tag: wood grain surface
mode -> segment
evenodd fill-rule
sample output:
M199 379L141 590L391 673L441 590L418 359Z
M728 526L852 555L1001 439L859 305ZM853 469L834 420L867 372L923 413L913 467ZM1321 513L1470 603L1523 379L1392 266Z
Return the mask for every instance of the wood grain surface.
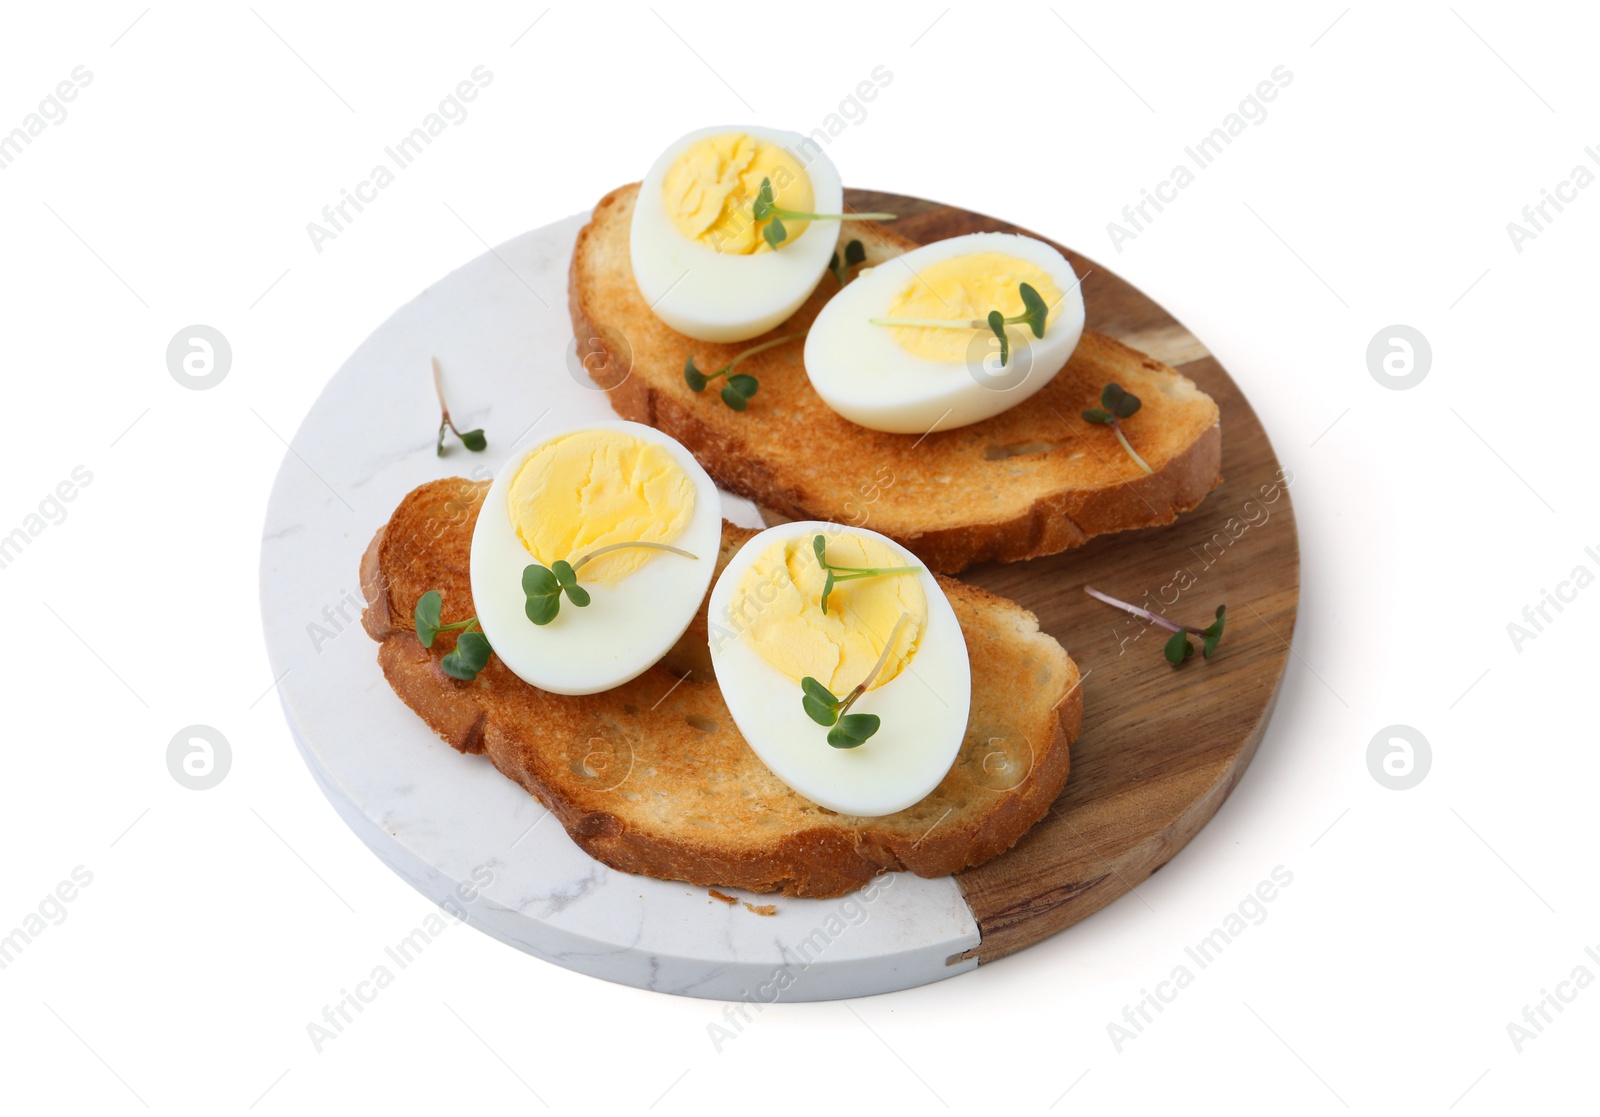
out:
M1101 537L1081 548L1030 562L977 566L960 576L1029 607L1075 659L1084 675L1084 717L1067 786L1048 814L1009 853L956 877L981 931L982 943L964 955L987 962L1030 945L1086 917L1131 890L1175 855L1215 813L1239 780L1262 739L1288 659L1298 603L1299 555L1291 498L1292 475L1281 471L1265 431L1238 387L1199 341L1158 304L1093 260L1058 245L1082 277L1088 325L1176 367L1215 399L1221 410L1224 482L1197 508L1168 527ZM898 212L894 230L921 243L979 231L1027 232L996 219L902 195L848 190L847 210ZM1226 632L1215 657L1171 668L1161 654L1167 633L1084 595L1085 584L1198 627L1209 623L1218 604L1228 606Z

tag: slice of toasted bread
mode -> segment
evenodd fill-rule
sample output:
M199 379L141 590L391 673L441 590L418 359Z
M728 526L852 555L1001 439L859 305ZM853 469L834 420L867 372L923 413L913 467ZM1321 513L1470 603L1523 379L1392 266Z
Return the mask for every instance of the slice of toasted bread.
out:
M736 730L708 664L705 605L673 655L623 687L582 698L554 695L525 684L494 657L472 683L453 680L438 665L454 638L444 633L426 650L414 634L415 601L430 588L441 592L448 620L472 614L468 559L473 525L487 485L451 478L426 484L406 496L362 559L361 576L368 603L363 626L380 643L379 662L394 691L441 737L461 752L481 753L550 809L584 850L614 868L694 884L832 897L855 889L881 870L909 870L925 876L942 876L985 861L1010 848L1047 810L1065 783L1082 709L1077 666L1032 615L1009 601L948 579L942 581L965 636L975 673L968 730L957 760L935 791L914 807L880 818L837 815L798 796L768 770ZM752 532L726 525L719 569Z
M1011 410L973 425L924 435L892 434L860 428L831 410L811 387L803 366L803 341L787 344L749 358L739 368L760 378L760 390L742 414L723 405L714 390L694 394L683 381L684 360L692 354L700 370L717 370L745 347L806 329L838 286L830 274L794 316L761 338L734 344L700 343L677 333L656 318L637 289L630 264L629 233L637 186L630 184L604 197L577 239L570 271L569 304L579 355L620 416L664 429L685 444L720 484L787 518L824 520L870 527L903 543L933 569L951 574L982 560L1013 561L1067 550L1098 534L1169 523L1221 483L1219 411L1213 400L1175 370L1099 333L1086 330L1070 362L1047 386ZM1148 475L1123 452L1111 430L1081 418L1111 381L1141 398L1144 408L1126 424L1129 439L1154 472ZM844 222L841 240L860 239L870 265L878 265L916 246L881 227Z

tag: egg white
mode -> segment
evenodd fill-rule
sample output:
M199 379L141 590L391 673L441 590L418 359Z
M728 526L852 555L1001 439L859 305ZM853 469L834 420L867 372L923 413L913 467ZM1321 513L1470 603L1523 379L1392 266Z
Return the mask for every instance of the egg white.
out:
M479 623L495 654L517 677L542 690L565 695L593 694L621 685L654 665L680 638L698 610L713 575L721 544L721 503L715 484L691 454L672 437L642 424L618 420L587 423L536 437L514 451L495 477L481 507L471 541L469 575ZM671 544L695 554L694 560L663 552L612 585L586 581L579 570L579 583L591 594L591 605L579 609L563 596L558 616L549 625L537 626L527 618L521 580L523 569L536 561L518 537L507 511L507 490L525 459L541 446L564 435L589 430L617 431L666 448L692 481L696 502L688 525ZM457 619L446 602L446 620Z
M743 737L771 771L798 794L825 808L850 816L875 817L902 810L925 798L945 776L959 752L969 720L971 675L965 640L953 610L935 576L923 570L905 577L918 577L926 598L928 618L914 658L893 680L861 696L850 712L881 716L879 732L855 749L837 749L826 743L827 729L811 720L803 710L801 685L770 664L743 633L731 610L734 591L754 562L775 542L847 531L878 539L911 566L920 563L909 551L876 532L813 521L783 524L757 534L732 557L710 593L708 618L709 642L713 666L725 702Z
M933 429L946 430L981 421L1021 403L1048 384L1066 364L1081 337L1086 316L1079 282L1070 263L1054 248L1034 238L1014 234L976 233L934 242L862 272L826 303L807 335L803 361L812 386L832 409L859 426L887 432L924 434ZM1001 369L992 332L971 331L982 344L974 352L987 355L980 360L928 361L901 348L890 328L870 324L871 318L888 316L891 305L922 268L951 257L995 251L1030 261L1048 273L1064 294L1058 306L1052 307L1044 338L1035 338L1025 324L1008 327L1011 357Z
M737 131L787 149L811 178L815 213L843 213L843 190L837 170L824 152L808 152L816 143L797 133L768 128L732 125L699 129L674 142L653 164L638 190L630 232L631 263L638 289L655 314L671 328L694 339L713 342L733 342L758 336L789 318L815 289L838 243L838 221L810 222L799 236L792 236L777 250L744 255L725 254L683 235L672 222L661 191L666 172L687 148L703 138Z

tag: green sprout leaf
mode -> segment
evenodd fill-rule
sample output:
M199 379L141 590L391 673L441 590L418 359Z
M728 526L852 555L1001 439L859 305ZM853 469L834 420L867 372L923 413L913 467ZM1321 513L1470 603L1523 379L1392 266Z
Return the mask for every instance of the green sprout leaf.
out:
M1023 281L1019 288L1025 311L1023 318L1037 338L1043 338L1048 314L1048 307L1035 288Z
M449 423L447 414L441 421L438 431L436 446L436 456L443 456L445 451L444 447L446 431Z
M459 434L459 436L463 444L470 452L480 452L486 449L486 438L482 429L476 429Z
M1005 366L1009 358L1009 340L1005 330L1006 320L999 310L991 310L987 318L988 326L1000 341L1001 367Z
M1188 629L1180 629L1169 638L1164 647L1165 658L1175 667L1180 665L1192 656L1194 649L1188 638Z
M833 726L838 719L838 708L842 703L834 694L813 677L808 676L803 678L801 683L803 692L802 705L807 715L815 722L823 726Z
M1201 632L1203 647L1203 656L1208 659L1219 643L1223 633L1225 621L1225 605L1217 608L1215 621Z
M696 368L692 355L686 361L684 371L684 379L691 390L697 393L702 392L708 384L708 376Z
M1107 411L1097 408L1089 408L1082 412L1083 418L1089 422L1099 424L1110 424L1114 422L1115 417Z
M440 619L442 603L441 595L436 590L429 590L418 599L414 611L415 629L420 642L425 649L431 647L440 629Z
M587 607L591 602L591 598L587 590L575 584L563 587L565 594L575 607Z
M820 565L827 566L826 553L826 543L825 536L821 534L816 534L813 539L813 549Z
M492 650L486 637L479 631L467 631L458 636L455 649L443 657L440 664L443 671L452 678L471 682L486 665Z
M540 626L549 624L559 614L561 584L556 574L550 569L538 564L531 564L524 569L522 577L522 587L526 598L525 613L531 622Z
M1142 404L1139 398L1127 392L1114 382L1103 387L1101 398L1102 406L1118 418L1129 418L1139 411Z
M419 597L413 612L415 631L423 648L431 648L440 634L444 632L462 632L462 637L471 634L471 630L477 627L477 617L471 617L448 624L441 622L442 598L437 590L429 590Z
M730 409L740 412L746 410L749 401L759 389L759 381L755 376L748 374L736 374L729 377L720 394L723 401ZM732 364L722 372L728 372Z
M774 208L774 192L769 178L763 178L756 198L752 207L753 215L756 220L763 220L772 214Z
M775 251L782 245L787 236L786 229L781 220L773 216L763 228L763 238L771 248Z
M565 560L556 560L550 567L551 572L562 587L570 587L577 585L577 575L572 565Z
M835 705L840 701L830 690L813 677L807 676L802 679L801 684L805 694L821 703L829 705Z
M836 579L833 570L829 569L826 574L825 583L820 598L820 604L822 613L826 616L828 599L835 586Z
M848 269L865 261L865 250L860 239L852 239L847 243L842 259L840 253L835 251L830 260L830 269L841 286L845 285L848 280Z
M827 735L828 742L832 747L845 749L858 747L878 731L881 723L879 716L871 714L848 714L839 719L838 723Z
M834 725L838 718L836 707L819 701L808 695L803 697L802 702L803 707L808 716L816 723L826 727Z

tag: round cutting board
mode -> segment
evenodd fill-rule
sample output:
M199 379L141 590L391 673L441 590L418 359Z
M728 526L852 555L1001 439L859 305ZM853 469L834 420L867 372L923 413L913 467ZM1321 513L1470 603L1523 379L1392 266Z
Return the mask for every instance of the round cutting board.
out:
M1258 420L1236 386L1202 344L1154 302L1091 260L1066 252L1083 281L1089 325L1179 368L1220 404L1225 482L1172 527L1098 538L1078 550L1020 564L980 566L962 576L1031 608L1084 672L1084 721L1066 788L1049 813L1006 855L950 878L886 874L855 895L825 900L734 894L732 904L702 888L618 872L587 857L534 799L479 757L456 754L390 692L360 622L359 560L372 535L412 487L445 475L493 476L504 454L535 430L615 417L575 356L566 309L566 271L582 215L520 235L435 283L378 328L334 375L296 434L271 493L263 534L261 585L265 638L290 730L318 784L351 828L396 872L454 916L532 955L598 977L666 992L733 1000L818 1000L892 991L959 974L1053 934L1128 892L1175 854L1220 807L1260 743L1287 660L1298 600L1298 554L1289 487ZM1164 633L1084 596L1084 584L1203 625L1217 603L1228 604L1228 632L1215 659L1171 670L1160 654ZM921 243L974 231L1021 231L993 219L905 196L847 191L849 208L901 213L896 230ZM489 450L435 456L436 407L429 366L438 356L457 426L485 428ZM724 515L747 527L762 523L754 505L724 493Z

